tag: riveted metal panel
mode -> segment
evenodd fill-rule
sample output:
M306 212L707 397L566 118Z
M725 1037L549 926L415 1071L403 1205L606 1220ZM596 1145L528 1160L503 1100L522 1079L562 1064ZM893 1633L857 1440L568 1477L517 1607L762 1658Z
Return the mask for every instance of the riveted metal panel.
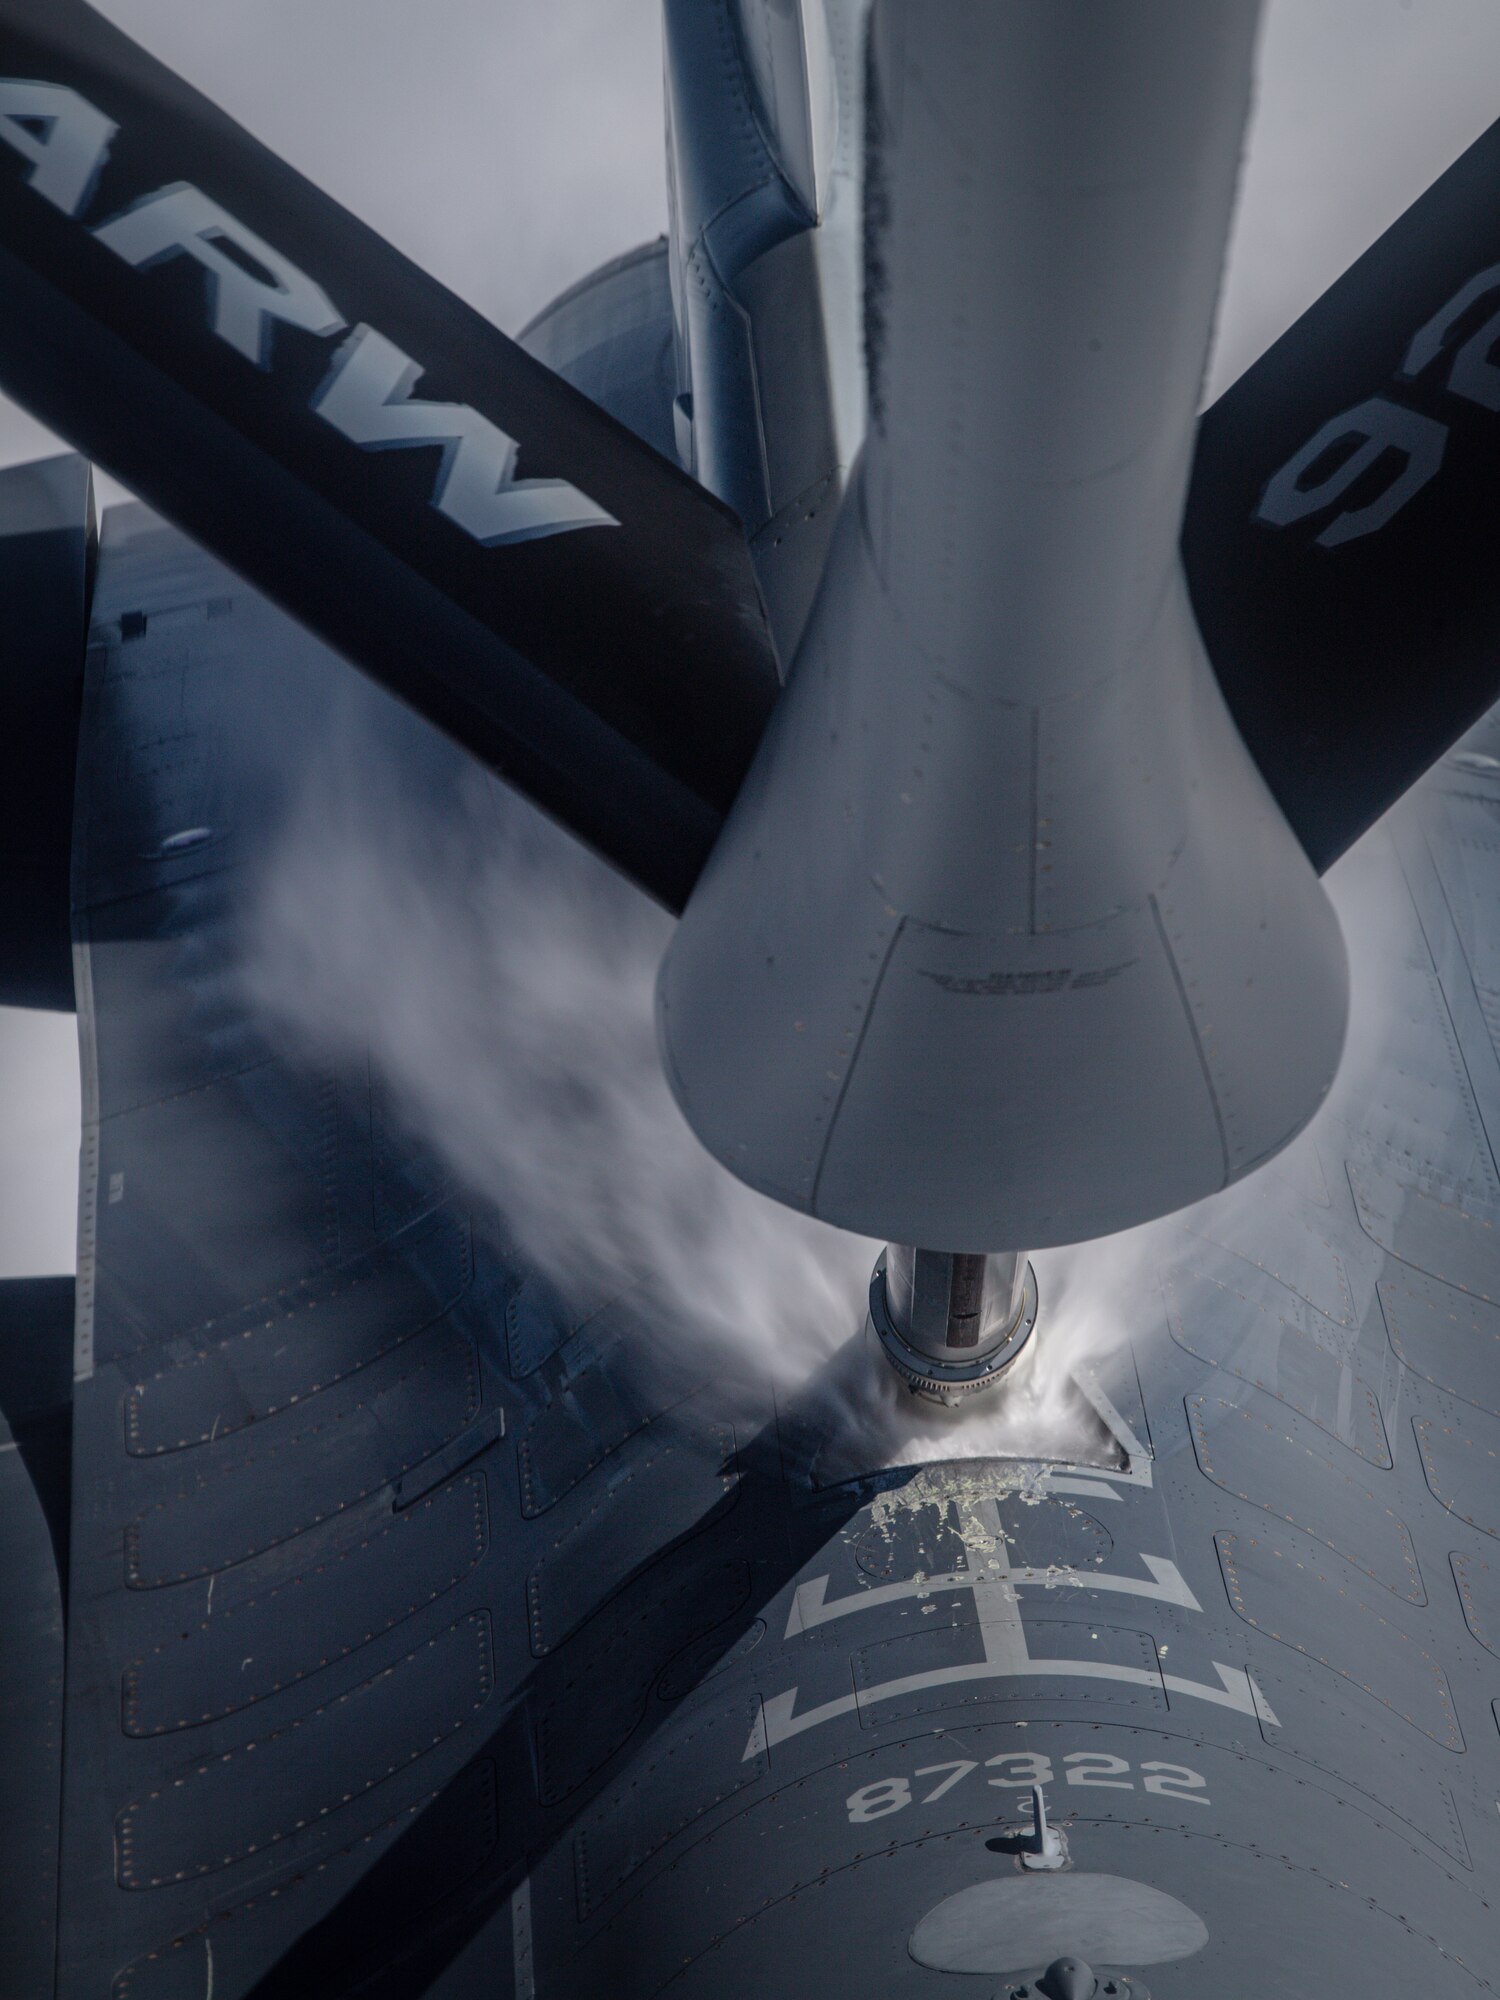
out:
M1372 1386L1355 1373L1347 1358L1347 1337L1326 1321L1305 1330L1282 1316L1274 1307L1249 1298L1221 1279L1179 1268L1162 1280L1168 1323L1173 1339L1187 1352L1260 1389L1308 1419L1374 1466L1389 1468L1392 1462L1378 1398Z
M752 1694L684 1719L680 1726L663 1733L631 1769L628 1782L615 1789L582 1822L573 1840L579 1917L586 1920L662 1848L727 1799L765 1777L770 1764L764 1747L745 1753L746 1738L754 1742L760 1699Z
M1408 1270L1381 1279L1378 1292L1392 1349L1405 1366L1430 1383L1495 1416L1500 1416L1500 1308L1439 1280Z
M1394 1723L1383 1706L1331 1681L1313 1661L1299 1662L1278 1649L1260 1648L1253 1673L1262 1697L1256 1712L1261 1735L1269 1746L1298 1760L1372 1800L1383 1814L1405 1824L1466 1868L1472 1865L1454 1794L1432 1770L1421 1745Z
M939 1614L928 1628L861 1648L853 1658L860 1723L867 1729L883 1728L916 1715L984 1702L1122 1704L1165 1711L1168 1702L1155 1643L1150 1633L1094 1623L1025 1618L1026 1647L1021 1657L990 1656L980 1624Z
M1344 1256L1334 1242L1331 1223L1323 1215L1310 1215L1306 1205L1287 1185L1268 1176L1254 1179L1236 1202L1204 1206L1189 1212L1181 1227L1188 1263L1227 1286L1240 1288L1259 1298L1277 1299L1279 1287L1301 1299L1316 1314L1347 1328L1355 1323L1355 1305Z
M297 1834L386 1780L468 1724L494 1691L489 1621L484 1614L472 1614L380 1674L282 1728L188 1768L172 1782L127 1804L117 1816L118 1875L122 1888L150 1888L228 1867ZM203 1840L205 1822L216 1828L212 1845Z
M1217 1397L1193 1396L1186 1399L1189 1425L1200 1468L1215 1485L1305 1532L1401 1598L1418 1605L1427 1601L1411 1533L1385 1496L1378 1496L1329 1460L1326 1447L1296 1433L1279 1415L1272 1421L1261 1398L1244 1409Z
M485 1554L489 1532L484 1475L472 1472L299 1574L204 1616L125 1667L120 1710L127 1734L155 1736L237 1712L306 1679L403 1622L457 1584Z
M653 1420L688 1397L704 1378L702 1372L684 1374L680 1367L657 1371L641 1365L641 1356L620 1353L612 1344L601 1351L591 1348L578 1358L577 1366L549 1386L548 1400L533 1414L517 1443L523 1513L532 1518L553 1506Z
M738 1477L733 1429L725 1423L681 1431L651 1429L640 1441L640 1449L621 1453L604 1481L590 1484L578 1504L548 1518L549 1533L540 1558L527 1577L526 1591L532 1650L539 1658L553 1650L596 1610L602 1598L637 1573L661 1548L698 1527L735 1491Z
M1459 1752L1465 1747L1447 1677L1432 1648L1366 1602L1347 1581L1321 1571L1285 1548L1254 1537L1220 1533L1214 1537L1232 1607L1247 1624L1363 1690L1444 1748Z
M378 1250L325 1277L311 1280L183 1337L169 1357L155 1355L126 1400L126 1447L135 1455L158 1455L219 1439L313 1397L400 1344L452 1309L471 1280L472 1269L466 1216L442 1211L416 1224L388 1250Z
M1373 1240L1409 1266L1487 1301L1500 1300L1500 1210L1483 1198L1448 1199L1362 1162L1350 1161L1349 1176L1361 1225Z
M277 1546L347 1509L447 1443L478 1415L481 1395L477 1359L467 1338L442 1329L417 1352L399 1348L324 1394L302 1427L285 1434L279 1429L200 1470L185 1469L180 1489L139 1514L126 1528L126 1572L132 1585L146 1589L211 1574Z
M540 1796L545 1805L559 1804L578 1789L618 1751L638 1724L656 1678L673 1654L730 1618L750 1594L750 1575L743 1563L719 1560L695 1561L690 1550L659 1559L632 1587L619 1594L572 1642L565 1674L556 1678L534 1717Z
M1413 1428L1427 1484L1435 1498L1451 1513L1488 1536L1500 1538L1500 1429L1488 1418L1450 1406L1445 1410L1413 1417Z

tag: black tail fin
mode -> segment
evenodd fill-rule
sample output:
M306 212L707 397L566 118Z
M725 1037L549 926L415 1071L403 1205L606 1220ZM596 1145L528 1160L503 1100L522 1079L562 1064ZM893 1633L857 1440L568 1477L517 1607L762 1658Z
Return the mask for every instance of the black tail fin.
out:
M331 645L492 766L670 906L683 903L749 760L779 686L774 654L741 523L716 499L442 288L78 0L0 0L0 381L18 400Z
M1500 123L1491 128L1204 416L1182 539L1192 597L1209 653L1245 741L1316 867L1324 869L1500 696Z
M90 473L86 461L68 455L0 472L0 805L0 1004L70 1011L74 1005L69 894L73 791L94 543Z

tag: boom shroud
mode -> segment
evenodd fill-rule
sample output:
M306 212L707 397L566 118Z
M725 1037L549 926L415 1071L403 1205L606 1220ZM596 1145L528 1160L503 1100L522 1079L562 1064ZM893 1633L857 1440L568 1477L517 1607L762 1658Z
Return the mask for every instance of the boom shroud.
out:
M1104 1235L1189 1203L1247 1172L1294 1136L1327 1093L1342 1045L1347 969L1333 909L1229 719L1188 607L1176 543L1249 88L1256 4L1006 8L957 0L937 20L876 0L867 109L866 324L872 422L817 602L777 713L666 957L659 985L659 1033L677 1100L711 1152L761 1190L840 1225L900 1242L989 1251Z

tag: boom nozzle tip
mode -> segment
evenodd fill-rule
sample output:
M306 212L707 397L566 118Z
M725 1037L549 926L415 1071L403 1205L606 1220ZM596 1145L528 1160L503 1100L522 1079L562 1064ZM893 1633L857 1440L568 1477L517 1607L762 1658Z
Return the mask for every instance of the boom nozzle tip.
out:
M915 1394L954 1408L992 1386L1012 1365L1032 1332L1037 1312L1037 1286L1030 1264L1018 1253L980 1254L941 1252L891 1244L877 1261L870 1285L870 1319L888 1360Z

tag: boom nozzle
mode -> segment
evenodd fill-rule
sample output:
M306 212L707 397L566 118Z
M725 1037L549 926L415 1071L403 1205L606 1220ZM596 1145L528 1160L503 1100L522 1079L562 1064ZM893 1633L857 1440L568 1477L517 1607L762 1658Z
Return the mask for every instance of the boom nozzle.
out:
M1015 1360L1030 1335L1037 1315L1037 1286L1031 1266L1019 1253L979 1254L934 1251L891 1244L876 1262L870 1285L870 1319L888 1360L915 1394L954 1407L993 1385Z

